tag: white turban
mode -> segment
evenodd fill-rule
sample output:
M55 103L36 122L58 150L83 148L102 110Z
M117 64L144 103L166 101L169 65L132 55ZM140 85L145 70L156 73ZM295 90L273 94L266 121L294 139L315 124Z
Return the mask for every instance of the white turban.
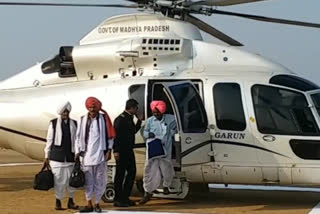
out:
M64 101L60 103L57 108L57 112L60 116L65 110L69 110L67 111L71 112L71 105L69 101Z

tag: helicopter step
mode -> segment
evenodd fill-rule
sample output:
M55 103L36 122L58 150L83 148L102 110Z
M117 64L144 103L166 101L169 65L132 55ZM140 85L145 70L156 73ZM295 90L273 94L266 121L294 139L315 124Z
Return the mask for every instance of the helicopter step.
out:
M179 199L183 199L188 195L189 191L189 183L188 183L184 174L185 173L180 172L176 172L175 176L169 188L169 194L164 194L163 189L158 189L154 192L153 197L162 198Z

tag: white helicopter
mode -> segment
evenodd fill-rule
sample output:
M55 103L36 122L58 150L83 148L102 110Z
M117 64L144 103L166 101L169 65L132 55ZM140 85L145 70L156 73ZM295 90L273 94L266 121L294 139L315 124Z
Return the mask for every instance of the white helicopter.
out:
M135 98L140 104L140 115L145 118L152 116L148 104L155 99L162 99L168 104L168 113L175 115L178 126L178 132L175 137L175 150L173 154L176 174L170 195L163 195L159 189L158 197L183 198L188 194L190 185L214 183L231 184L285 185L320 186L320 87L298 76L286 68L254 54L238 49L242 44L195 17L190 14L223 14L262 21L320 28L319 24L279 19L223 11L212 8L216 6L226 6L258 1L250 0L132 0L133 4L99 4L25 3L0 2L0 5L112 7L135 8L155 11L151 14L144 13L123 15L110 18L100 24L81 40L79 46L63 46L54 58L38 64L0 83L0 111L6 113L0 115L0 146L17 151L35 159L42 160L44 156L43 151L49 121L55 117L56 107L62 99L71 101L73 107L71 117L77 119L86 112L84 104L87 97L96 96L103 102L103 106L113 119L122 112L125 102L128 98ZM145 159L144 140L139 132L136 137L137 183L141 184ZM201 35L200 29L225 42L227 46L204 42ZM113 196L112 182L105 192L105 200L112 200ZM114 174L114 162L110 162L110 177Z

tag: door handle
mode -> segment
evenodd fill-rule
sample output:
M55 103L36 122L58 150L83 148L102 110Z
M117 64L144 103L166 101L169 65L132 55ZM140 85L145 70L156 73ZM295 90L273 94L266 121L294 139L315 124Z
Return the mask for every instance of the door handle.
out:
M265 135L262 137L264 141L269 142L273 142L277 139L272 135Z

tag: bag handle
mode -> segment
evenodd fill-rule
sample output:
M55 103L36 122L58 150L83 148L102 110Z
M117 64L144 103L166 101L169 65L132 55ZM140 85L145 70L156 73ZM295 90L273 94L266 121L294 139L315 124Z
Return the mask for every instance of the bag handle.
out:
M51 167L48 163L48 165L45 163L44 163L42 168L41 171L44 171L46 169L51 170Z
M80 161L78 158L76 161L75 159L75 162L74 169L78 171L80 170L80 164L81 166Z

